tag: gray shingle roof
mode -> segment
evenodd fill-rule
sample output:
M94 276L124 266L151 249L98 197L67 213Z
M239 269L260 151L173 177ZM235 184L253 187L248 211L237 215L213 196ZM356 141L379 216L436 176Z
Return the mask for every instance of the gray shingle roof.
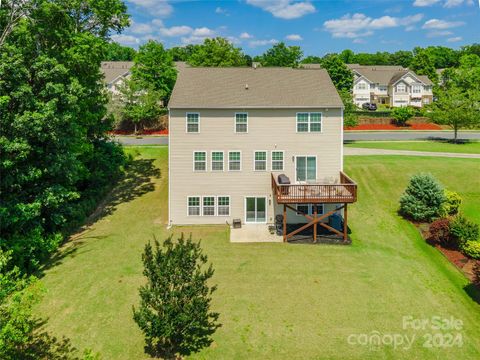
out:
M109 84L120 76L124 76L129 73L130 69L134 63L133 61L107 61L101 63L101 71L103 72L105 81L108 85Z
M256 69L245 67L216 68L200 67L184 67L179 71L177 79L169 104L169 108L280 108L293 107L297 108L312 107L343 107L343 104L327 72L322 69L302 69L262 67Z

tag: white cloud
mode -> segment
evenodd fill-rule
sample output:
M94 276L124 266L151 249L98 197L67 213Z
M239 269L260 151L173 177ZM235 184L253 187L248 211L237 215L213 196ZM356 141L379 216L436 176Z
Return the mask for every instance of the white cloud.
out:
M301 41L304 39L298 34L290 34L285 37L286 40L295 41Z
M184 44L196 44L203 43L205 39L215 37L217 34L217 32L213 30L206 27L201 27L203 28L198 28L194 29L191 31L190 36L181 38L181 42Z
M173 11L173 7L169 4L167 0L129 0L129 2L147 10L149 14L156 16L162 17L166 17L170 15Z
M130 31L131 32L135 34L146 34L151 33L153 32L153 28L150 24L146 23L136 23L132 21L132 23L129 29Z
M439 2L441 0L415 0L413 4L413 6L420 7L424 7L431 6Z
M325 21L323 25L325 30L331 33L334 38L353 38L364 37L372 35L375 30L387 28L391 28L401 26L410 26L423 18L423 14L418 14L401 18L397 17L385 16L378 18L372 18L360 13L357 13L352 15L347 14L338 19L333 19Z
M458 36L459 37L456 37L449 38L445 41L450 42L458 42L462 40L462 37Z
M159 31L161 35L168 37L173 37L184 36L188 34L192 33L193 29L191 27L187 26L172 26L174 27L166 28L160 28Z
M250 39L254 37L250 34L246 32L242 32L244 33L241 33L239 37L241 38L239 39Z
M470 6L474 4L473 0L447 0L444 5L445 8L450 8L459 6L465 3L465 4Z
M153 19L152 21L152 25L159 27L164 27L164 24L162 20L160 19Z
M212 37L216 35L215 31L206 27L202 27L202 28L195 28L192 34L193 36L208 37Z
M299 18L305 15L315 12L315 7L310 1L295 2L291 0L246 0L247 4L258 7L262 9L271 13L275 17L285 19L292 19Z
M278 43L279 41L275 39L271 39L269 40L254 40L249 42L249 46L252 47L262 46L269 45L273 45Z
M363 44L367 42L363 39L361 38L360 38L355 38L353 41L353 43L359 44Z
M435 31L430 31L427 33L427 37L431 38L434 37L443 37L448 36L453 34L453 32L446 30L433 30Z
M220 14L222 14L228 16L229 14L227 10L223 8L219 7L218 6L215 10L215 13Z
M433 29L440 30L452 28L464 25L466 23L459 21L455 22L451 22L437 19L432 19L427 21L426 21L422 27L424 29Z
M137 45L140 43L140 39L139 39L136 37L131 35L119 34L115 34L111 36L111 38L112 40L119 43L120 44L128 46L132 46Z

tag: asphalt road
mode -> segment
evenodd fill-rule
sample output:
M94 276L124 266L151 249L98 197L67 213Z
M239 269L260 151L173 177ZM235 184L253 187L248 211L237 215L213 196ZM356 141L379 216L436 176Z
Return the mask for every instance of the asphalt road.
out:
M453 132L449 131L383 131L381 132L344 132L344 141L375 140L415 140L438 139L453 139ZM138 138L131 136L117 136L116 139L124 145L168 145L168 137L162 136L146 136ZM473 132L459 132L458 139L476 139L480 140L480 131Z

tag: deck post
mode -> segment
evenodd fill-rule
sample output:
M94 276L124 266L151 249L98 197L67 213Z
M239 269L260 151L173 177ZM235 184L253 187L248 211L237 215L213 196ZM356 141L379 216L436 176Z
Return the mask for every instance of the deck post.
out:
M284 204L283 209L283 242L286 242L287 237L287 233L285 232L287 231L286 226L287 217L286 204Z
M345 203L344 210L344 216L343 233L343 240L346 241L347 241L348 233L348 225L347 227L348 218L347 203Z
M315 244L317 241L317 223L315 222L313 226L314 226L313 231L313 238ZM313 205L314 209L314 221L316 220L317 216L317 205L315 204Z

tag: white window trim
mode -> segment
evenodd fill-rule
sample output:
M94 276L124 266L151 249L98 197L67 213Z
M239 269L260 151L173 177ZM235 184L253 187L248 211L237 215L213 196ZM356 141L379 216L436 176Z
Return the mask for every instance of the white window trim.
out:
M304 134L308 133L319 134L323 133L323 112L317 111L312 111L310 112L297 112L296 114L295 125L296 133ZM304 113L308 114L308 123L307 121L308 127L308 131L304 132L299 132L298 129L298 114L306 114ZM310 129L311 122L310 119L311 113L320 114L320 131L313 131L313 133Z
M232 150L228 151L228 167L227 171L237 172L242 171L242 164L243 160L242 151L238 150ZM233 153L236 152L240 153L240 169L238 170L230 170L230 153Z
M298 213L298 206L308 206L308 210L307 215L313 215L313 205L311 204L296 204L295 208L297 209L296 215L300 215L304 216L302 214ZM314 204L318 207L321 206L321 212L317 212L317 215L321 215L325 214L325 206L322 202L321 204Z
M234 115L234 133L239 134L248 134L249 130L249 117L248 112L236 112ZM236 125L237 125L236 120L236 118L237 114L245 114L247 115L246 132L237 132Z
M211 150L210 153L210 170L213 172L221 172L225 171L225 155L223 150ZM214 161L213 160L213 153L215 152L222 153L222 170L213 169L213 165Z
M200 133L201 125L201 120L200 113L198 112L186 112L185 119L185 132L189 134L198 134ZM198 132L189 132L188 129L188 115L192 115L190 114L194 114L198 115Z
M254 150L253 155L253 171L256 172L264 172L268 171L268 151L266 150ZM265 163L265 170L256 170L255 167L256 160L255 159L255 154L258 152L264 152L266 156ZM264 160L260 160L258 161L262 161Z
M231 196L229 195L218 195L216 201L216 216L223 217L227 217L231 216ZM219 200L217 199L221 197L225 197L229 199L228 211L228 215L220 215L218 209L220 205L219 204ZM224 206L223 204L222 206Z
M201 196L201 212L202 216L211 217L213 217L217 215L217 197L214 195L203 195L205 196ZM204 198L208 198L210 197L214 199L214 203L213 207L214 213L213 215L205 215L203 210L204 208L204 202L203 204Z
M194 217L198 217L202 216L202 197L198 195L188 195L187 198L187 210L186 208L187 213L187 217L191 216ZM190 215L189 212L189 199L195 197L199 198L199 215Z
M294 171L295 179L295 183L304 183L302 182L297 182L297 161L298 157L314 157L316 166L315 167L315 181L316 181L318 174L318 165L317 160L318 160L316 155L295 155L295 167ZM307 181L306 179L305 184Z
M285 151L283 150L272 150L270 155L270 159L271 171L284 171L285 167ZM283 154L282 157L282 169L280 170L273 169L273 153L275 152L280 152ZM274 161L278 161L280 160L276 160Z
M268 220L268 196L260 195L246 195L248 196L244 196L244 224L266 224ZM265 200L265 221L263 222L255 222L247 221L247 198L264 198Z
M193 172L207 172L208 168L208 153L207 151L199 150L194 150L192 154L192 158L193 162L192 167L193 165ZM198 153L201 152L205 153L205 170L196 170L195 167L195 153Z
M399 83L401 84L396 84L395 88L395 92L398 93L406 93L407 91L407 85L404 83ZM403 86L404 88L405 89L401 91L399 90L398 89L399 86Z

